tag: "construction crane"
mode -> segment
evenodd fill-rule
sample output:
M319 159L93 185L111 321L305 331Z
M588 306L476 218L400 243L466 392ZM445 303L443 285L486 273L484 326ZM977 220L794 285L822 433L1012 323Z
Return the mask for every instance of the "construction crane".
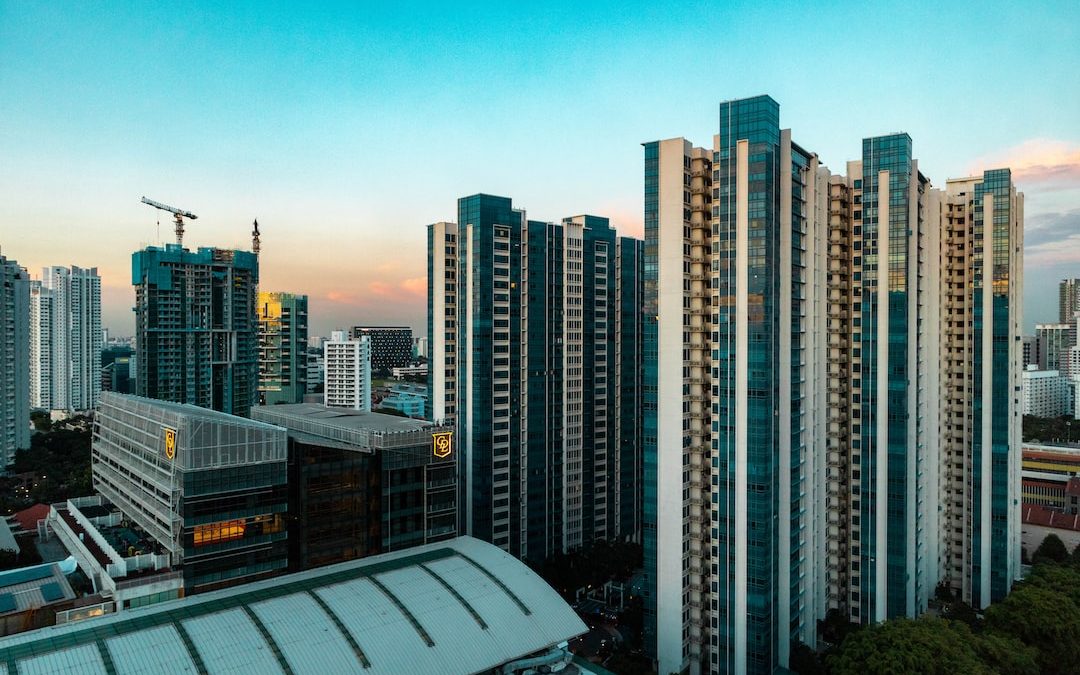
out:
M172 213L175 221L175 231L177 244L182 246L182 241L184 230L184 223L183 218L194 220L198 218L195 214L149 199L143 196L141 202L158 209Z

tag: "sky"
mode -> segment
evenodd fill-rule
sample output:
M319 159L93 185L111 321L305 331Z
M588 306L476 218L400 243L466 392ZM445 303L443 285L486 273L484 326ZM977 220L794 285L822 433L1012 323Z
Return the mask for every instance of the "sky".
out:
M480 192L510 196L532 219L555 220L582 213L608 216L623 234L643 235L643 142L679 136L710 148L720 101L767 93L781 105L781 125L837 173L860 154L861 138L900 130L910 133L920 169L935 185L988 168L1009 166L1026 197L1025 324L1056 320L1056 281L1080 273L1080 2L792 3L732 2L372 3L189 2L180 10L158 3L0 1L0 249L38 276L43 265L97 266L102 278L103 323L115 336L133 333L131 252L173 238L170 218L140 202L141 195L197 213L185 234L186 246L250 247L251 220L258 218L262 232L261 289L308 294L311 335L366 322L425 327L426 224L456 218L456 198Z

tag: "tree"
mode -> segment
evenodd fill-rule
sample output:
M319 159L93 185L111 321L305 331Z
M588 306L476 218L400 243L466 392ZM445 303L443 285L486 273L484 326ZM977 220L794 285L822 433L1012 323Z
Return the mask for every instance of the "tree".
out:
M1048 563L1044 563L1035 566L1024 585L1040 587L1052 592L1062 594L1070 598L1080 608L1080 570L1070 565L1060 565Z
M1071 555L1070 561L1072 565L1076 566L1080 566L1080 543L1074 549Z
M828 671L818 654L808 646L801 642L796 642L791 648L789 658L789 669L794 672L800 675L826 675Z
M992 632L988 632L977 636L973 644L974 649L982 662L998 673L1007 673L1011 675L1039 675L1038 654L1036 649L1026 646L1014 637Z
M1011 594L1002 601L991 606L986 613L986 625L988 630L1017 638L1022 643L1038 650L1037 660L1041 672L1050 674L1074 672L1080 655L1080 609L1069 596L1032 583L1024 583L1016 586Z
M1032 562L1036 564L1046 561L1051 561L1059 563L1063 563L1068 559L1069 555L1067 548L1059 537L1055 534L1051 533L1046 536L1043 541L1032 556Z
M954 673L989 674L995 672L979 656L974 647L976 639L967 626L931 617L925 617L918 619L896 619L852 633L844 641L836 653L827 659L827 664L834 675L872 675L878 673L922 673L946 675Z

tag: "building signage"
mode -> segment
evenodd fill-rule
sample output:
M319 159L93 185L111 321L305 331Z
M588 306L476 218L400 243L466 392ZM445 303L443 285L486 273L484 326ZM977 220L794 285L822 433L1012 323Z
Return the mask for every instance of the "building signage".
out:
M177 433L176 429L165 427L164 428L165 455L167 459L172 460L175 458L176 450L176 437Z
M453 432L432 433L433 443L433 455L437 458L443 459L451 455L452 451L452 438Z

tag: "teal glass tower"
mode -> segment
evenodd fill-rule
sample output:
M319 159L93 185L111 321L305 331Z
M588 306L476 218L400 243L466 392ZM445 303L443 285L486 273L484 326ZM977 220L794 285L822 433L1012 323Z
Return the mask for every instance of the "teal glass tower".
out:
M136 393L141 396L180 403L186 403L246 417L257 400L259 358L256 309L259 259L252 252L205 248L194 252L173 243L162 248L149 247L132 255L132 281L136 291Z
M599 540L636 538L640 529L640 446L637 416L620 414L636 410L642 386L640 371L641 241L618 237L607 219L583 214L554 223L530 220L507 198L481 194L459 199L458 223L436 223L428 227L430 390L430 418L456 422L461 474L462 531L494 543L519 557L537 560Z
M819 504L813 466L819 410L806 377L819 349L807 309L816 301L823 270L818 268L822 228L813 207L820 181L817 158L791 141L790 132L779 127L779 104L765 96L722 103L713 151L695 148L682 138L645 144L645 265L644 410L646 633L661 672L692 671L770 673L787 664L787 655L794 642L814 642L814 623L820 615L812 582L816 568L815 517Z

